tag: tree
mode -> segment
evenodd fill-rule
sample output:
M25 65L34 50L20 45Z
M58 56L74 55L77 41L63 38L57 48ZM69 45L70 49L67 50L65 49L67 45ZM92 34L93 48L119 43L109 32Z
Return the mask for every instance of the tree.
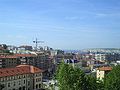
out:
M87 89L85 90L104 90L104 85L103 81L97 80L96 77L94 77L90 75L86 75L86 77L87 81L86 79L87 87L86 85Z
M68 72L70 72L68 70L70 69L68 65L63 63L63 61L58 68L56 77L58 81L59 85L59 89L62 90L68 90L69 89L68 84L69 80L68 82L69 78L68 80L69 76L68 78L69 74Z
M105 90L120 90L120 65L116 65L118 66L113 67L112 71L106 75L105 80Z
M85 75L85 74L81 69L77 68L73 68L71 65L65 64L62 62L59 67L57 71L56 77L57 77L56 79L58 80L59 88L61 90L96 90L94 89L99 90L103 90L102 86L103 88L103 86L99 80L98 82L96 78L89 75Z

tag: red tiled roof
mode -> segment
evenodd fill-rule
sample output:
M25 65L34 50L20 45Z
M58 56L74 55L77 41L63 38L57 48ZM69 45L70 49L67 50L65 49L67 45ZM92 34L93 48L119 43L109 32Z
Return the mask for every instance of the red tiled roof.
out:
M98 69L98 70L103 71L111 71L112 69L112 67L101 67L99 68Z
M19 58L17 56L11 55L1 55L0 58Z
M13 58L26 57L35 57L35 55L33 54L15 54L11 55L0 55L0 58Z
M20 57L34 57L36 55L32 54L15 54L15 56Z
M20 65L14 68L4 68L0 69L0 77L11 76L19 75L33 73L41 73L44 71L40 69L33 66L27 65Z

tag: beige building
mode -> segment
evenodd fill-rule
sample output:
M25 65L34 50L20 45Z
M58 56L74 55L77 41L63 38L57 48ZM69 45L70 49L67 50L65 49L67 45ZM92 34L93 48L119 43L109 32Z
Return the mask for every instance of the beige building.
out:
M42 82L42 73L43 71L38 68L34 67L35 66L25 65L20 65L14 68L6 68L0 69L0 84L4 86L5 87L1 90L39 90L41 88Z
M112 69L112 67L101 67L97 69L97 74L96 72L97 79L103 80L103 79L107 73L108 74Z

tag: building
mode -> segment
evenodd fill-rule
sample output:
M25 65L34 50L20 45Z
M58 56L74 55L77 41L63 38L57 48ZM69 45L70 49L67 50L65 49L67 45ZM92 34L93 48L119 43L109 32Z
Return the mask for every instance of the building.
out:
M33 50L32 46L24 45L22 46L20 46L19 49L22 50L27 50L32 51Z
M107 73L108 74L112 69L112 67L107 67L109 66L105 67L101 67L97 69L97 74L96 72L97 79L103 80L103 79Z
M99 61L104 62L107 60L107 55L105 54L95 54L95 59Z
M7 45L7 49L11 51L18 50L18 47L16 46L11 45Z
M4 68L15 67L20 64L19 58L17 56L13 55L1 55L0 58L0 68Z
M53 75L53 68L54 70L53 61L53 57L50 56L50 55L43 53L37 53L36 55L34 54L15 54L15 56L17 56L19 58L20 62L20 64L24 65L29 64L27 65L32 65L45 71L44 77L45 76L51 76L52 73Z
M45 70L49 69L52 65L52 58L50 56L43 53L40 54L40 53L36 55L34 54L16 54L14 55L20 59L20 64L26 65L25 64L33 65L34 66L42 69Z
M33 54L14 54L14 57L15 55L18 59L19 57L20 64L25 65L27 64L30 65L28 64L33 65L35 66L35 64L34 64L37 56Z
M5 44L0 44L0 50L6 50L7 49L7 45Z
M41 88L42 84L42 72L44 72L40 69L33 66L27 65L20 65L14 68L6 68L0 69L0 84L3 85L3 89L1 90L39 90Z
M5 68L16 67L18 65L31 65L41 69L45 71L47 73L43 75L46 76L51 76L53 74L54 64L53 66L54 61L53 63L53 57L51 55L44 53L38 53L36 54L19 54L5 55L1 55L0 58L0 68Z

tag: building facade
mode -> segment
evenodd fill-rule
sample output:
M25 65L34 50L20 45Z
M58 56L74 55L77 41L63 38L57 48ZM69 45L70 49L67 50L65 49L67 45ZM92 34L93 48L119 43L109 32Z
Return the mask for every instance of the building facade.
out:
M14 68L8 68L0 69L0 84L3 85L3 86L2 90L40 90L42 85L42 73L43 71L38 68L34 67L35 66L25 65L20 65Z
M19 58L17 56L11 55L1 55L0 58L0 68L4 68L15 67L20 64Z
M109 73L112 69L112 67L101 67L97 69L97 71L96 75L97 79L102 80L104 79L105 75Z

